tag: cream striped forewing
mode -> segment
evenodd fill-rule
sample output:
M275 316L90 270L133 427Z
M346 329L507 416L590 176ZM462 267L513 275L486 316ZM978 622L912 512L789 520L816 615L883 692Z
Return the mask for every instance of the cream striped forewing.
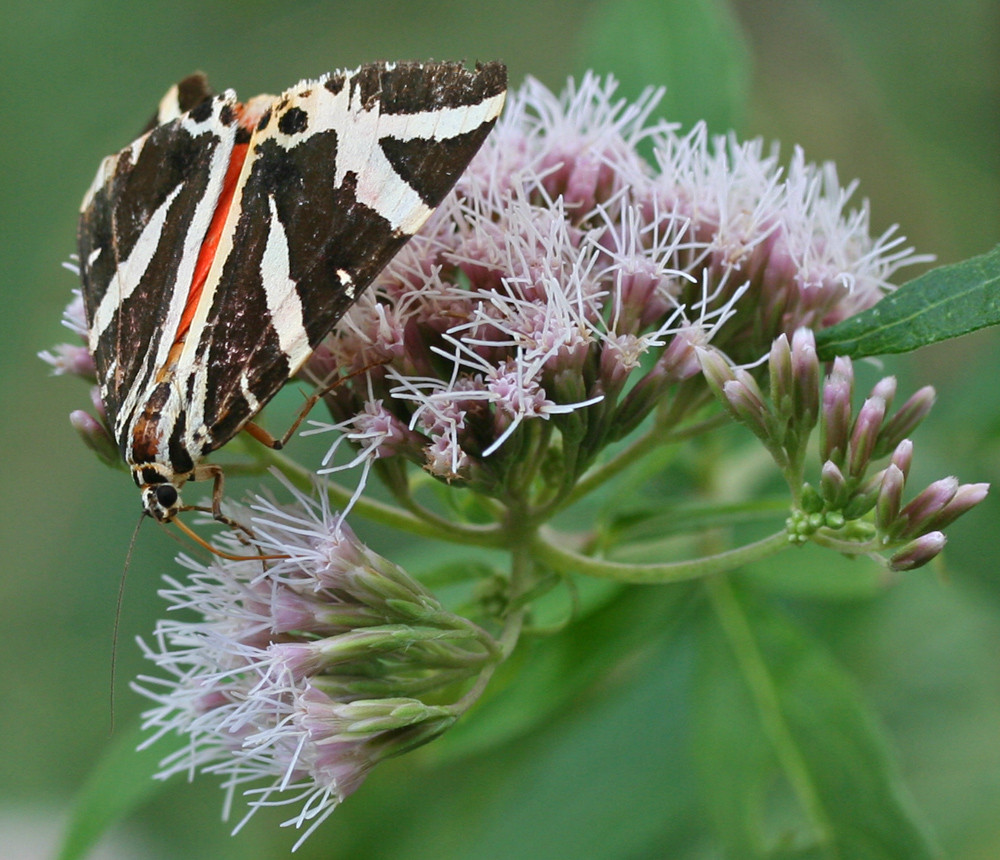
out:
M452 63L370 65L300 83L272 100L256 98L243 113L231 92L209 98L203 79L189 78L186 92L204 93L202 102L185 111L184 88L160 102L160 124L117 155L105 159L82 205L79 241L84 299L104 402L124 456L139 482L186 477L204 455L226 443L272 398L402 245L417 231L463 171L491 129L503 105L506 71L498 62L470 70ZM204 287L185 335L177 338L195 264L218 201L234 145L248 140L249 146ZM163 467L140 479L146 462Z

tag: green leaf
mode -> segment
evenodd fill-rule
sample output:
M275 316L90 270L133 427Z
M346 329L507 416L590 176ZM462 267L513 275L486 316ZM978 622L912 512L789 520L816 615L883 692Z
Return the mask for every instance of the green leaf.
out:
M705 849L687 755L690 717L684 693L691 668L692 647L687 624L678 632L650 640L646 649L624 664L604 667L584 696L576 697L507 746L416 774L403 757L380 766L364 787L365 799L356 795L337 812L332 837L338 858L373 857L412 860L508 860L519 857L534 860L623 860L627 858L705 858L713 855ZM358 815L365 815L369 840L345 846L343 824ZM454 730L420 751L425 757ZM466 718L472 723L481 717L477 711Z
M766 562L749 566L742 575L757 589L772 595L793 599L839 603L870 600L881 594L899 578L874 559L864 556L850 558L810 543L770 558Z
M162 739L148 748L137 752L137 747L145 738L146 734L137 723L132 729L118 734L79 793L63 841L57 860L74 860L85 857L107 830L161 790L165 783L152 777L158 768L158 762L171 751L170 742L176 747L185 742L183 739Z
M818 333L816 339L819 358L827 362L837 356L860 357L904 352L1000 323L1000 246L989 252L956 264L939 267L907 283L885 297L872 308Z
M670 588L644 589L615 587L616 594L603 605L557 634L523 642L492 680L485 697L472 713L455 725L434 747L440 761L466 756L508 743L546 722L587 690L598 689L635 659L637 654L661 645L663 639L672 637L698 589L687 583Z
M592 6L585 20L580 36L582 68L612 74L620 81L619 94L634 100L648 86L667 86L667 91L658 113L687 127L704 119L711 131L723 132L742 125L749 86L749 51L738 23L727 4L714 0L607 0Z
M705 801L730 857L802 856L859 860L922 860L938 856L916 819L881 733L853 681L822 647L773 608L740 593L729 579L710 583L713 613L705 616L702 626L700 663L695 672L695 745Z
M606 542L617 547L616 558L620 560L630 559L633 554L630 544L642 541L660 540L666 537L718 528L725 528L748 523L773 522L779 517L783 519L788 514L789 500L785 495L781 497L756 499L752 501L714 504L688 504L671 506L661 501L633 506L610 516L605 538Z

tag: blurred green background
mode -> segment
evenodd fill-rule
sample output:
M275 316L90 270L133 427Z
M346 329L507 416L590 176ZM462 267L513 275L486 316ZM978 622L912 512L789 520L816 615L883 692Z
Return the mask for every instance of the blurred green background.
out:
M109 743L109 661L118 577L139 507L129 478L97 464L66 422L70 409L89 407L85 385L49 377L35 353L67 338L58 320L76 280L59 266L73 252L77 206L101 158L130 141L169 84L196 68L243 95L280 90L305 77L375 59L504 59L515 85L530 73L555 89L596 59L627 82L670 83L677 119L692 120L702 100L718 132L727 115L715 109L718 93L699 92L699 62L714 62L716 43L695 44L673 67L656 53L657 40L687 2L602 3L561 0L338 2L148 0L143 3L6 0L0 13L0 95L3 99L0 352L2 488L0 495L0 857L46 857L76 792ZM730 114L741 134L803 145L810 160L835 160L843 183L857 177L872 206L873 233L898 222L915 246L946 264L987 250L1000 239L1000 28L995 0L743 2L701 4L745 43L751 75L733 78L734 91L745 90L747 110ZM705 840L684 744L685 714L672 697L690 669L676 640L669 648L654 643L643 665L509 748L432 770L433 752L383 766L299 856L484 857L658 857L664 845L690 845L682 856L719 856ZM810 622L856 677L891 737L911 793L950 857L1000 857L1000 577L997 573L1000 495L951 529L944 577L922 569L876 600L819 606ZM940 391L936 411L916 436L918 462L927 480L952 472L967 482L1000 479L998 334L985 332L886 363L908 390L929 382ZM221 795L209 779L190 786L177 782L113 834L115 857L284 857L293 839L262 814L234 839L218 820ZM130 726L143 703L124 684L143 668L132 640L150 629L160 607L154 589L177 547L161 530L146 526L136 546L121 621L116 722ZM621 27L622 50L606 50L601 35Z

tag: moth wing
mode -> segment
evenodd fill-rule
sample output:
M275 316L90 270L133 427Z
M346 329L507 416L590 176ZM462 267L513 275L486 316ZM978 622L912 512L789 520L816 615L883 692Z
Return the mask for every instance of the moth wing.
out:
M201 104L215 95L204 73L195 72L170 87L159 103L157 110L144 129L143 133L150 131L158 125L164 124L176 119Z
M191 110L155 127L120 152L104 159L82 203L78 234L78 249L90 350L94 357L106 411L120 441L124 427L141 383L163 363L184 304L199 251L219 195L237 131L235 94L230 92L202 101Z
M218 417L210 430L213 448L224 444L278 391L404 243L419 229L470 162L500 114L506 89L506 69L497 62L470 71L460 64L426 64L375 64L301 83L276 98L257 124L224 236L208 279L214 295L197 347L197 361L212 369L212 385L206 388L205 416Z

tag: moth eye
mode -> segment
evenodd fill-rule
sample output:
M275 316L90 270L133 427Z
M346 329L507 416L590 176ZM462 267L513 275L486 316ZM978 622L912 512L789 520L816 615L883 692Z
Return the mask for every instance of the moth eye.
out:
M158 504L164 508L169 509L178 501L178 493L175 487L169 484L160 484L155 489L155 494Z

